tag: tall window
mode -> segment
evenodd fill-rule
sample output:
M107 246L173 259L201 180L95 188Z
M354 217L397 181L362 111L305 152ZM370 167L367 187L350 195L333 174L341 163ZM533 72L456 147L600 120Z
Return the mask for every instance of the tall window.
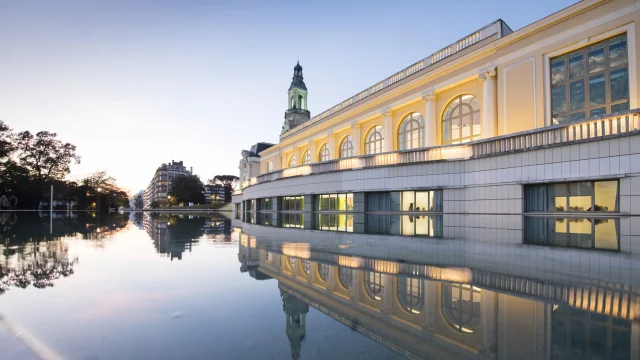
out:
M268 162L267 163L267 172L269 172L273 170L273 163L274 162L270 161Z
M551 95L552 123L557 124L567 121L583 119L621 111L629 110L629 78L628 71L627 38L626 33L600 42L552 59L550 63L551 73Z
M317 266L317 268L318 274L321 279L326 282L328 280L329 272L329 265L321 263L320 262Z
M297 160L295 155L292 155L289 160L288 167L295 167L297 164Z
M306 165L311 163L311 157L310 152L308 149L304 154L302 158L302 165Z
M619 184L617 180L610 180L608 181L560 183L525 186L525 211L530 212L541 212L545 211L554 212L584 212L588 211L607 212L619 212Z
M345 289L349 289L352 285L353 274L353 270L351 268L339 267L338 272L339 281L341 286Z
M479 139L481 134L480 113L480 109L479 102L474 95L467 94L458 96L451 101L445 109L442 122L443 126L443 144L456 144L463 143Z
M370 129L366 136L365 145L365 154L375 154L383 152L383 147L384 137L383 132L381 126L375 126Z
M295 259L293 257L287 256L287 261L289 265L289 266L293 271L295 268Z
M465 284L454 284L448 285L442 284L442 311L446 321L453 328L459 332L469 334L474 333L480 324L481 289Z
M310 262L307 260L302 260L301 263L302 270L307 274L309 274L310 270Z
M405 310L414 314L420 314L424 301L424 294L423 281L422 279L403 277L398 277L398 299Z
M353 140L351 136L346 136L342 141L340 147L340 158L345 158L352 157L353 155L353 151L354 147L353 144Z
M364 276L365 278L365 289L368 296L373 300L381 300L383 291L382 277L382 273L372 272L365 272Z
M418 113L411 113L402 120L398 136L399 142L399 150L405 150L412 149L421 147L423 143L423 136L424 124L422 115Z
M322 146L319 153L319 157L320 161L326 161L330 160L330 154L329 149L326 143L322 145Z
M290 197L283 197L282 200L282 204L283 210L294 211L300 211L304 209L304 197L302 196L294 196Z

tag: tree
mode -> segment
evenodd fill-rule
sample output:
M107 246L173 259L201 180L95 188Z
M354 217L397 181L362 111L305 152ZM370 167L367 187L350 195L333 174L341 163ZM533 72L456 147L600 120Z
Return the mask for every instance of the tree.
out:
M134 197L133 202L133 208L136 209L144 209L144 201L142 192L138 192Z
M8 157L12 154L15 149L15 145L13 141L13 134L12 129L7 126L4 122L0 120L0 161L1 161Z
M203 184L197 175L187 175L181 174L174 177L168 196L171 196L171 203L178 203L176 204L193 202L195 204L201 204L205 203L204 191Z
M80 158L75 152L77 147L69 143L64 143L56 138L58 134L45 131L41 131L35 134L35 136L28 131L19 132L15 137L15 142L18 154L18 158L20 165L24 167L29 171L30 175L41 183L45 183L54 180L62 180L70 171L71 162L80 163Z
M225 193L225 197L224 201L227 203L231 202L232 192L236 185L239 180L239 177L232 175L217 175L212 179L208 180L209 184L220 184L224 187Z

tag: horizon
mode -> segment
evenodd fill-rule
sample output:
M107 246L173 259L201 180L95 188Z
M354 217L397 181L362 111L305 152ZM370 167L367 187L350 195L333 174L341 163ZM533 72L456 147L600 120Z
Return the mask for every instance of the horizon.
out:
M205 182L219 174L237 174L241 151L258 142L277 143L286 108L286 93L298 58L309 90L309 109L314 116L412 63L500 18L515 31L571 5L576 1L545 1L533 4L516 4L502 0L490 7L483 3L461 1L457 11L449 4L431 4L415 1L396 3L371 2L365 8L356 3L325 2L321 4L282 2L267 5L251 1L242 4L162 1L91 3L71 1L4 4L0 19L0 43L9 55L0 60L0 119L17 132L27 130L34 133L43 130L57 133L60 140L76 145L83 163L72 166L71 179L78 179L98 170L105 170L117 179L119 185L131 194L145 189L157 167L172 160L181 161ZM421 17L391 16L398 9L410 9L412 14L446 14Z

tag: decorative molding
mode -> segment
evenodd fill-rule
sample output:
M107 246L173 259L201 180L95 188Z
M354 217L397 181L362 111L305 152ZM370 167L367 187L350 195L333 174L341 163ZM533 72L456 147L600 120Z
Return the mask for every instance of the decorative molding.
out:
M381 116L386 117L384 118L389 117L392 115L392 110L390 108L386 108L381 111Z
M497 74L496 68L497 67L493 66L489 68L481 70L478 76L478 79L482 81L486 81L495 78Z
M358 129L360 126L360 124L356 122L354 123L352 123L351 126L352 129Z
M329 137L332 137L334 135L334 131L331 131L327 133L328 138Z
M427 93L422 95L422 101L423 101L427 102L436 100L436 95L434 91Z

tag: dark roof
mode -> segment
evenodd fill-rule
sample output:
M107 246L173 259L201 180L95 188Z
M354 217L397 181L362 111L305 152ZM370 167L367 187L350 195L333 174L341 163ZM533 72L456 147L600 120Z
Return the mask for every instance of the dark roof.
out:
M256 155L259 155L259 153L273 146L274 146L274 144L261 142L255 144L250 148L250 152Z
M292 88L296 87L305 90L307 90L306 86L303 80L302 67L298 62L296 66L294 68L294 76L293 76L291 84L289 88L289 92Z

